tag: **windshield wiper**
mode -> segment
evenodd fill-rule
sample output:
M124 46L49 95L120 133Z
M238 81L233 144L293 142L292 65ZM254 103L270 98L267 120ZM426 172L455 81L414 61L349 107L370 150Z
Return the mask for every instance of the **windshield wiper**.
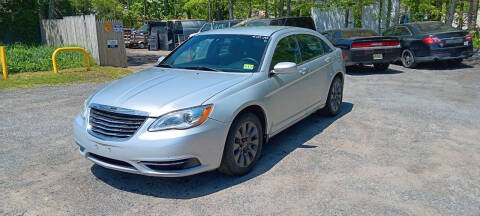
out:
M171 68L173 68L173 66L168 64L160 64L156 66L158 67Z
M193 66L191 67L182 67L182 69L186 69L197 70L214 71L222 71L220 70L219 70L207 67L201 66Z

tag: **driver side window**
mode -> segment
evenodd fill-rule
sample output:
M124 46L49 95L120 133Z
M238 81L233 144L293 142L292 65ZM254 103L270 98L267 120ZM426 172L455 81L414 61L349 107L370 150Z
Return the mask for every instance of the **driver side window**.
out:
M298 44L294 35L292 35L281 39L278 43L275 49L270 66L270 69L274 69L273 68L277 63L282 62L293 62L299 64L301 61L300 54L300 50Z

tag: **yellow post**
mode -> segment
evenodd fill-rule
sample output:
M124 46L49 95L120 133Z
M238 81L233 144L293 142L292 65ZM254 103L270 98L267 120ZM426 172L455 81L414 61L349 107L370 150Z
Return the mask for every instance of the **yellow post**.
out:
M65 48L60 48L56 49L52 55L52 57L53 69L55 74L59 72L58 71L56 61L56 56L59 52L64 51L81 51L84 55L86 59L87 67L87 71L90 71L90 59L87 51L84 49L80 47L63 47Z
M7 66L6 57L5 48L4 46L0 46L0 58L2 66L3 76L4 79L6 80L8 76Z

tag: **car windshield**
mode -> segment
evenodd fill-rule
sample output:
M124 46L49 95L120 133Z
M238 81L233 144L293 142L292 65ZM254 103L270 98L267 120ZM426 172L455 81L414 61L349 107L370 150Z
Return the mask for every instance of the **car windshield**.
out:
M456 29L443 23L439 22L427 22L425 23L419 23L411 24L415 27L422 33L434 33L441 32L456 31Z
M265 36L251 35L235 35L220 34L216 35L199 35L190 39L183 44L173 53L158 65L159 67L180 68L198 70L236 72L253 72L258 71L263 54L268 42L269 37Z

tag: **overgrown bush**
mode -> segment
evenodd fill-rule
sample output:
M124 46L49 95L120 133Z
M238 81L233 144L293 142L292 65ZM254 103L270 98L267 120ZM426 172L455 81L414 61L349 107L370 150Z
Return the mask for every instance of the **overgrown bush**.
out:
M52 60L52 54L59 47L43 45L27 45L18 43L11 45L7 45L6 48L7 67L9 73L29 72L44 71L53 71ZM85 67L86 65L85 59L83 53L79 52L72 52L69 51L65 52L61 52L56 56L58 70L63 69L81 67ZM90 57L91 64L94 65L94 60Z
M477 31L474 30L469 33L474 37L472 39L473 47L477 49L479 49L480 47L480 31L477 30Z

